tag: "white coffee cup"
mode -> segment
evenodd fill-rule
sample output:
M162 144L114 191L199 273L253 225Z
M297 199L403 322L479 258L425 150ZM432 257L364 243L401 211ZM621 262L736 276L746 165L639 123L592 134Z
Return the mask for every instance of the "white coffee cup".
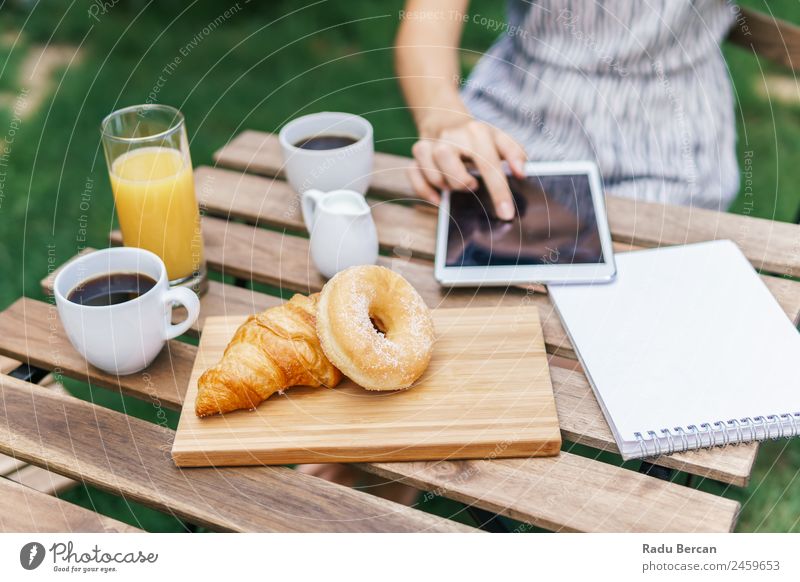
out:
M199 299L190 289L179 287L170 289L164 263L158 256L147 250L129 247L119 247L96 251L83 256L64 266L55 279L54 292L60 320L72 345L89 363L109 373L120 375L132 374L145 368L155 359L167 341L186 332L197 319L200 309ZM138 297L123 303L105 306L84 305L70 301L68 297L79 285L97 277L114 273L141 273L157 282L153 288ZM173 302L184 306L189 316L181 323L173 325L171 321Z
M296 119L283 126L279 134L279 139L283 153L286 178L294 190L300 194L309 189L326 191L346 189L365 194L368 188L373 168L373 128L367 120L359 116L347 113L328 112L307 115ZM324 150L305 149L295 145L310 138L321 136L346 136L358 140L346 147Z

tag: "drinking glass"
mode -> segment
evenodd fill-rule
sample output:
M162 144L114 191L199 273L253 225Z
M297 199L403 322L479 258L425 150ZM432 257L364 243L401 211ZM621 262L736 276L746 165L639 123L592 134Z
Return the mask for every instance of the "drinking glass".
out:
M195 193L192 167L184 118L180 111L170 106L149 104L127 107L111 113L102 122L102 139L124 245L146 249L158 255L165 263L170 286L187 286L199 294L206 290L207 282L199 208Z

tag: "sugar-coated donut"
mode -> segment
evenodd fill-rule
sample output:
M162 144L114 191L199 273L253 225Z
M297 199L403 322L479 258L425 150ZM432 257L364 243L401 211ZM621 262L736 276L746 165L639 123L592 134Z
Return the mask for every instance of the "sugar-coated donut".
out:
M384 267L371 265L352 267L340 272L327 282L321 291L317 309L316 326L322 349L329 360L346 376L364 388L371 390L394 390L408 388L424 373L430 361L435 337L432 319L428 308L416 290L400 275Z

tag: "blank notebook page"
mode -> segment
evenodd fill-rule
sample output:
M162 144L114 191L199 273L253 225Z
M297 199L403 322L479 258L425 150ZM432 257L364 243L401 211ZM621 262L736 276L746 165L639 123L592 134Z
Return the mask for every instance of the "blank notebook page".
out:
M725 240L617 254L617 279L609 284L549 286L549 291L625 457L640 456L636 434L702 425L700 424L800 412L800 335L735 243Z

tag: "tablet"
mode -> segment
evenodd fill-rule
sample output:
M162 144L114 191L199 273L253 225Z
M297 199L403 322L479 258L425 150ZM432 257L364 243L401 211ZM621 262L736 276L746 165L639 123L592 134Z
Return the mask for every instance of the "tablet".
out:
M616 272L599 171L594 162L530 162L525 165L526 178L508 177L517 213L512 221L496 219L490 196L479 176L479 187L474 191L443 192L439 213L435 259L435 276L441 284L451 286L475 286L529 283L574 283L607 282L613 280Z

